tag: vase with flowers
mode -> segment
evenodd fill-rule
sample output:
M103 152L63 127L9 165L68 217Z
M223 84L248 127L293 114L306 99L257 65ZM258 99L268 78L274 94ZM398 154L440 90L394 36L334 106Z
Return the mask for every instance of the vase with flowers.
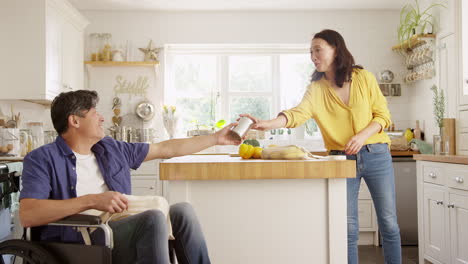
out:
M445 111L445 98L443 90L438 88L436 85L432 85L431 89L433 93L433 111L436 123L439 128L439 134L433 136L433 151L435 155L437 155L441 154L442 148L442 136L443 122Z
M176 130L177 125L178 117L176 114L176 108L177 107L173 106L164 105L162 114L163 118L163 123L167 133L170 139L174 138L174 137Z

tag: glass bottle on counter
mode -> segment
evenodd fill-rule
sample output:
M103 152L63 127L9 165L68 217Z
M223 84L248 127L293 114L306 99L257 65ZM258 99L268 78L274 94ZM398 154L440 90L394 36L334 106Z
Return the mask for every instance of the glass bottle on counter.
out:
M413 132L415 140L416 139L420 139L422 138L421 133L422 135L420 127L419 120L416 121L416 126Z
M434 135L433 138L433 154L436 155L440 155L441 153L441 142L442 144L441 136L439 135Z

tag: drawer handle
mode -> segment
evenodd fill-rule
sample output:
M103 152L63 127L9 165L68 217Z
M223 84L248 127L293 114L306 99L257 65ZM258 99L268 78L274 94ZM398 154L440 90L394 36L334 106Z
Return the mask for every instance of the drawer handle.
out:
M434 172L430 172L429 175L431 178L436 178L437 177L435 173Z
M464 181L463 177L455 177L455 181L458 183L463 183Z
M449 208L454 208L455 206L455 205L450 203L446 206Z
M439 205L443 205L443 201L436 201L436 204Z
M148 189L153 190L154 190L154 186L152 186Z

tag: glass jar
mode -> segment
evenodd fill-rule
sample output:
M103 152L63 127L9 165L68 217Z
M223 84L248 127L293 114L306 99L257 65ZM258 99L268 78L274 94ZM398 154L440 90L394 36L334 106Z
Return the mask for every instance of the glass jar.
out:
M102 61L111 61L111 49L112 51L111 43L111 39L112 35L109 33L103 33L102 35L101 33L102 43L103 44L102 46L101 55Z
M100 45L100 34L96 33L92 33L90 34L89 35L89 42L88 51L89 55L88 56L91 61L99 61Z
M44 144L47 144L55 142L55 140L57 136L58 135L56 131L52 130L49 130L44 132Z
M0 128L0 155L5 156L11 156L16 157L20 156L21 153L20 148L20 130L17 128Z
M433 151L434 155L440 155L441 153L441 141L442 143L441 136L439 135L434 135L433 138Z
M446 135L445 134L442 138L441 136L441 155L449 155L450 151L450 137Z
M33 143L32 146L33 149L37 148L43 145L44 145L44 136L43 123L41 122L29 122L28 124L27 122L27 127L31 130Z

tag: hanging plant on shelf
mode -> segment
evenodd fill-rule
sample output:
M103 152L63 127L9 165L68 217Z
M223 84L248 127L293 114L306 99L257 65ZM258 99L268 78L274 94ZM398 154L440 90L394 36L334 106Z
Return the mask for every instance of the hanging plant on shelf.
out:
M433 17L431 11L436 7L441 7L445 8L445 5L438 3L434 3L422 11L420 6L418 0L414 0L414 5L410 4L405 5L402 9L400 13L400 23L397 30L398 34L398 39L400 43L410 39L413 35L425 33L429 25L430 27L430 32L427 33L431 34L434 33L434 25L432 22Z

